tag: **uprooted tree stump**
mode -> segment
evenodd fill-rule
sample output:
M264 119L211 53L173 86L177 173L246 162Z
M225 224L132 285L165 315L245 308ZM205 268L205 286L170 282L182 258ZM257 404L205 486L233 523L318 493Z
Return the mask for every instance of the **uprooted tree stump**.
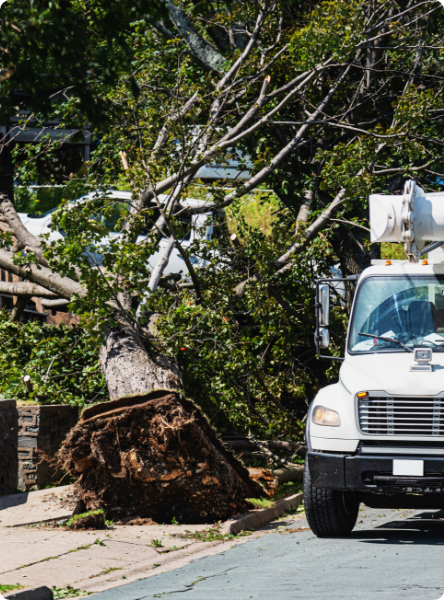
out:
M59 455L59 463L79 477L75 489L79 501L83 501L86 510L104 509L108 516L122 519L130 515L151 518L158 522L169 522L175 517L179 522L200 523L224 519L245 508L245 498L264 496L263 487L250 479L247 469L224 448L206 419L192 402L175 392L157 391L149 394L123 398L89 408L84 411L80 422L69 434Z

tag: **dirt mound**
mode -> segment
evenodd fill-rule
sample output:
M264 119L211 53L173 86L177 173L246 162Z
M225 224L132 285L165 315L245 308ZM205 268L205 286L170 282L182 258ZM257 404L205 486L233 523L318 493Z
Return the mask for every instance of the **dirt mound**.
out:
M245 507L245 498L263 496L264 492L259 484L251 480L247 470L222 446L211 427L195 405L177 393L161 391L142 396L122 399L98 405L84 411L81 422L70 432L59 455L60 463L79 478L75 488L78 499L83 501L87 510L104 509L109 517L121 519L133 514L141 518L151 518L158 522L170 522L174 517L178 522L201 523L227 518Z

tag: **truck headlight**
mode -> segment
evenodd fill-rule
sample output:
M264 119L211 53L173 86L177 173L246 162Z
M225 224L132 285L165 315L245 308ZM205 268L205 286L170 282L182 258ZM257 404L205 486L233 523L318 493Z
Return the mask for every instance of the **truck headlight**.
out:
M336 411L331 410L322 406L317 406L313 409L312 416L312 420L314 424L326 426L339 427L341 423L339 415Z

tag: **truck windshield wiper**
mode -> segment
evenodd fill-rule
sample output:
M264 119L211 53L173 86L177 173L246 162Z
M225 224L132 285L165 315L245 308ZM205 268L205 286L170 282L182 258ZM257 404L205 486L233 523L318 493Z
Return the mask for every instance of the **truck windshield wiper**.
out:
M392 342L398 344L408 351L408 352L413 353L413 350L403 343L395 339L376 335L359 332L358 331L358 335L379 339L388 342Z

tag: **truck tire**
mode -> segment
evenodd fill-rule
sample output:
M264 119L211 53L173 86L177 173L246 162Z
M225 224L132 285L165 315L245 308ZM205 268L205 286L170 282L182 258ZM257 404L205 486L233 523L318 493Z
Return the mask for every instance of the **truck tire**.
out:
M349 492L345 492L322 488L312 486L310 474L307 460L306 459L304 471L304 500L306 515L308 523L314 534L318 537L337 537L347 535L353 530L357 520L359 508L359 500L356 494Z

